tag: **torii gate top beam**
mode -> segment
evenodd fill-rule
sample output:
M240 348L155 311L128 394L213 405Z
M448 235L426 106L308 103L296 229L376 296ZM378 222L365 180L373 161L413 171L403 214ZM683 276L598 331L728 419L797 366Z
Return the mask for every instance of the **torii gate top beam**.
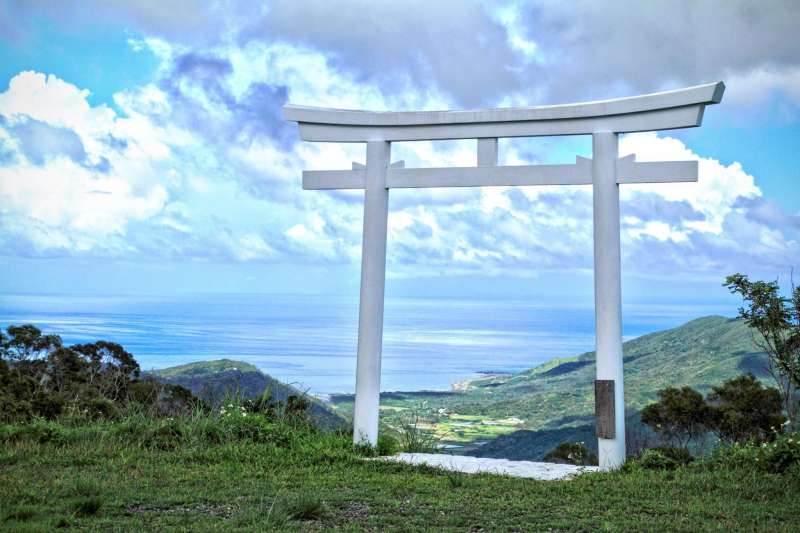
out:
M724 83L718 82L676 90L617 99L561 105L473 110L439 111L376 112L287 105L283 109L284 119L299 123L301 138L306 141L333 142L405 141L591 134L600 131L623 133L694 127L701 125L705 105L720 103L725 88Z

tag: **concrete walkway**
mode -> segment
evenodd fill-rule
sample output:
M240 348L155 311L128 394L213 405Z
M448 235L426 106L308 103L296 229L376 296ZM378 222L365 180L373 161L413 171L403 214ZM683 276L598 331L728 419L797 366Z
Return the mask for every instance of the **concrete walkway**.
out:
M503 459L483 458L442 454L414 453L401 453L393 456L381 457L381 460L400 462L416 465L422 464L465 473L487 473L542 480L554 480L567 479L585 472L598 471L598 466L582 466L526 461L514 461Z

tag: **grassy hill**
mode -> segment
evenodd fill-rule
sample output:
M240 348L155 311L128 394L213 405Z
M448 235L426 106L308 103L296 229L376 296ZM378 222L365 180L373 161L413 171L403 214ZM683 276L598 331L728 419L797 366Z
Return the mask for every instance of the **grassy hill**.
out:
M699 462L673 471L649 470L634 463L617 472L588 474L569 481L538 481L485 474L467 475L365 458L351 444L351 438L253 414L243 418L234 408L229 416L212 413L153 419L134 412L117 420L51 422L39 419L19 425L0 424L0 529L6 531L48 531L65 528L84 531L499 531L796 531L800 501L800 470L779 474L764 472L755 463Z
M315 399L307 396L301 391L266 374L250 363L227 359L196 362L148 372L158 379L187 388L196 396L214 405L218 405L231 396L246 398L259 398L267 391L272 401L284 401L290 396L305 396L310 401L309 414L317 426L329 429L337 429L346 425L345 421L326 406Z
M443 393L388 393L381 396L382 418L387 427L400 427L414 409L422 413L427 422L423 427L436 432L447 444L463 446L464 453L501 457L538 459L556 443L571 439L593 445L595 357L594 351L574 357L554 359L530 370L513 375L488 377L474 380L458 391ZM657 397L657 391L666 387L688 385L704 392L730 378L749 371L762 378L767 377L764 371L765 356L753 345L749 330L742 321L718 316L710 316L691 321L679 327L643 336L624 343L626 408L635 421L636 413ZM337 410L346 414L350 413L352 397L340 396L334 399Z
M302 395L299 391L263 373L256 367L249 363L227 359L196 362L162 369L153 370L148 373L162 380L185 387L197 396L211 403L216 404L223 400L226 395L237 394L247 398L259 397L268 387L273 398L277 400L283 400L290 395Z
M256 366L246 362L227 359L195 362L151 371L151 373L163 378L194 376L200 376L224 372L235 371L244 372L261 372Z

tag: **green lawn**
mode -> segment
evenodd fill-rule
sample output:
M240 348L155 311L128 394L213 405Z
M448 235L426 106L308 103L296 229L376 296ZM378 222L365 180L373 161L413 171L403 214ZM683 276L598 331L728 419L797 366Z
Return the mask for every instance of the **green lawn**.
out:
M773 475L750 470L712 470L695 466L668 472L632 468L624 472L585 475L572 481L542 482L487 475L469 476L366 459L353 450L347 437L324 435L280 422L255 425L218 426L206 419L192 422L98 422L70 429L42 423L20 431L19 426L0 427L0 529L38 531L59 526L94 530L316 530L320 529L369 530L590 530L724 530L797 531L800 526L800 479L795 475Z

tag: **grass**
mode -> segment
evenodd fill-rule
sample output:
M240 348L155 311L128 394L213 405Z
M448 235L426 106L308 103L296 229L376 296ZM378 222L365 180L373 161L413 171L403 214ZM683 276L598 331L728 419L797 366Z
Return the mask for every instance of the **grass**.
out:
M588 474L571 481L545 482L484 474L471 476L433 469L366 459L351 447L348 436L321 434L301 425L267 421L256 414L247 419L196 414L171 421L153 421L137 414L115 422L98 422L75 426L41 422L25 426L0 426L0 529L28 531L65 527L93 530L173 530L184 531L237 530L422 530L440 529L463 530L716 530L797 531L800 502L800 479L797 474L775 475L749 469L713 469L699 465L668 471L651 471L632 466L621 472ZM167 446L153 435L165 435Z

